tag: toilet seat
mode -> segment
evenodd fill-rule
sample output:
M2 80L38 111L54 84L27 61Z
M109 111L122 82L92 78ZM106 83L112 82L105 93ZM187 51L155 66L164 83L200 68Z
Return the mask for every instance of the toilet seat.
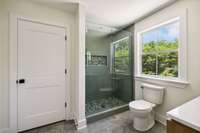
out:
M130 102L129 105L130 108L136 111L143 111L141 112L145 111L149 111L148 112L152 110L156 105L152 103L148 102L144 100L135 100L137 101Z

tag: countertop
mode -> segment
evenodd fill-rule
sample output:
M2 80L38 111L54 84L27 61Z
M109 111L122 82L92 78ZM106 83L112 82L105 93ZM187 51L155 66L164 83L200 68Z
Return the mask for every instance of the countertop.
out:
M198 131L200 131L200 96L196 98L176 108L168 112L167 111L167 115L168 119L172 119L187 126L192 128Z

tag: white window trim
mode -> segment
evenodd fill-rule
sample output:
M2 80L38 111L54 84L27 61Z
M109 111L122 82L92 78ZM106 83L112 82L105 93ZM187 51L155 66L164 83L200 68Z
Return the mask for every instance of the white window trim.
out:
M139 71L140 75L146 77L161 78L163 79L163 78L165 79L175 79L177 78L170 77L172 78L168 77L163 76L163 77L158 75L154 75L142 74L142 55L144 55L142 51L143 47L142 42L142 34L146 33L150 31L154 30L158 28L161 28L162 26L166 26L173 23L178 22L180 23L180 17L177 17L175 18L160 24L156 25L141 32L140 31L138 35L139 43L138 41L140 52L139 58L140 64L139 69L140 69ZM181 39L180 37L180 33L178 37L179 45L177 50L176 50L178 53L178 75L177 80L178 78L179 80L181 71L180 68L180 51L181 53L180 48L180 42L181 44L180 39ZM156 72L157 74L157 70L156 68ZM149 52L152 53L153 55L153 52ZM157 53L159 52L154 52ZM159 53L161 53L160 51Z
M136 50L135 53L136 57L135 64L135 79L137 80L141 80L145 82L150 82L154 83L161 84L165 85L166 83L169 85L180 88L185 88L189 83L187 77L187 36L187 9L186 12L183 16L177 16L169 20L159 24L151 26L150 28L146 28L145 30L137 32L136 35L136 42L135 46ZM142 33L149 31L162 26L165 25L169 24L176 21L179 21L180 23L179 47L178 52L179 56L178 61L179 70L179 74L178 78L164 77L158 76L154 76L146 75L142 74L142 65L141 67L142 60L142 56L141 58L142 53L141 36Z
M135 76L135 80L144 82L156 84L160 85L173 87L178 88L184 88L189 85L189 82L187 81L177 79L169 78L162 78L147 76Z

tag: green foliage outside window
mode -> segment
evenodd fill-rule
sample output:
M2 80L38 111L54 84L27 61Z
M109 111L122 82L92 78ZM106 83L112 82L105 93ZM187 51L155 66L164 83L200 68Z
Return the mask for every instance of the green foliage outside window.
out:
M123 39L113 44L112 43L113 53L112 57L113 55L112 71L115 73L129 73L129 68L130 70L129 66L130 62L129 55L129 38L124 38L126 39Z
M174 41L170 41L162 40L157 42L153 41L143 44L142 65L142 73L148 75L157 75L171 77L178 77L178 41L177 39Z
M180 33L180 23L179 21L175 21L169 23L153 29L149 31L145 32L141 35L142 39L142 44L141 44L143 48L142 51L142 73L146 75L151 75L167 77L178 77L179 73L178 72L178 56L179 40L178 40Z

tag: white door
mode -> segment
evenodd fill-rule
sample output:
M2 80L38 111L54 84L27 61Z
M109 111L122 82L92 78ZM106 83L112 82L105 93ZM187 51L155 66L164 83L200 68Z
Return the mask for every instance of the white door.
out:
M23 131L55 122L60 121L65 119L65 56L65 29L60 27L48 25L22 20L18 20L18 130Z

